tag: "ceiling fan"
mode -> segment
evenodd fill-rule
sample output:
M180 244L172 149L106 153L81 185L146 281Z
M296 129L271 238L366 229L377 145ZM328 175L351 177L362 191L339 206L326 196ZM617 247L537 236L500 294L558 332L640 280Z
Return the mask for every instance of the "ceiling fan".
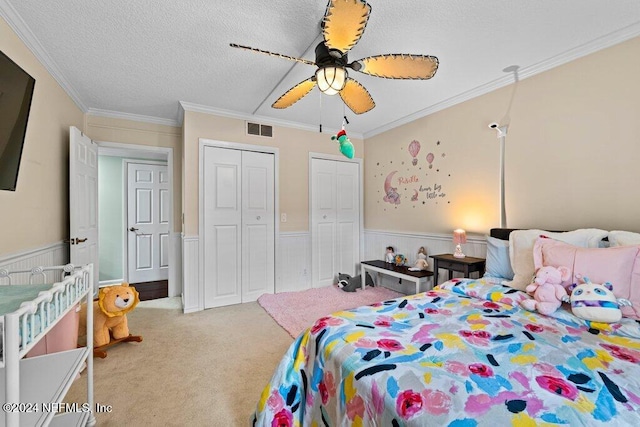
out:
M322 23L322 30L324 41L320 42L315 49L315 61L285 55L238 44L230 43L231 47L244 49L318 67L314 75L291 88L272 105L273 108L282 109L289 107L305 96L317 85L324 94L331 95L339 94L346 105L356 114L362 114L374 108L375 104L369 92L359 83L348 75L347 69L378 77L394 79L431 79L435 74L439 64L438 58L434 56L403 54L385 54L363 58L349 63L347 53L359 41L362 36L371 12L371 6L363 0L329 0Z

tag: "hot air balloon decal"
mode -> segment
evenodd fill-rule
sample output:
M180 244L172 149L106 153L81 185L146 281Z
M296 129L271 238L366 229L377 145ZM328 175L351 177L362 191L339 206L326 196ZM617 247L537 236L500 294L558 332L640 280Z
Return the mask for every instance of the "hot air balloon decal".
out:
M398 171L394 171L389 174L385 180L384 185L385 196L383 197L383 201L390 203L395 205L400 204L400 195L397 191L397 188L391 186L391 184L393 177Z
M429 165L429 169L431 169L433 167L432 163L435 157L433 153L428 153L428 156L427 154L426 159Z
M417 161L417 156L419 152L421 147L419 141L415 140L414 140L409 144L408 148L409 152L413 158L412 163L414 166L417 165L418 159Z

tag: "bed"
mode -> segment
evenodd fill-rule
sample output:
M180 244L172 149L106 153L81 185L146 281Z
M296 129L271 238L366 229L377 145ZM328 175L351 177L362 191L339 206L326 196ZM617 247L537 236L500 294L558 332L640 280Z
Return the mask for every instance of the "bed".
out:
M93 404L93 392L91 346L35 357L25 357L59 322L85 299L90 303L93 295L93 265L77 268L69 264L64 266L37 267L28 271L11 272L0 268L0 399L4 403L0 426L47 425L54 420L59 425L92 425L96 422L91 410ZM53 416L62 408L58 406L73 380L83 367L87 363L87 391L88 403L77 408L71 408L61 414ZM29 284L12 284L12 276L20 278L27 274ZM55 273L58 278L55 283L50 283L48 273ZM92 316L88 315L87 325L92 325ZM88 327L88 334L92 335L92 327Z
M261 396L251 423L260 426L352 426L404 426L433 425L454 426L519 425L640 425L640 325L636 319L626 318L615 324L596 324L577 318L564 307L548 317L524 310L518 303L531 297L521 290L505 285L504 277L488 277L480 279L453 279L429 291L323 317L296 339L283 358ZM504 235L504 231L492 230L493 235Z

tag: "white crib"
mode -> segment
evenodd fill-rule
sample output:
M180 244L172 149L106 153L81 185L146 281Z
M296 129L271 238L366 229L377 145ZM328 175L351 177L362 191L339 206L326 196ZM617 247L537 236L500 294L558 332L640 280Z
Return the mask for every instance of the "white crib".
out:
M2 314L0 318L0 389L0 402L4 403L0 421L0 427L37 426L95 426L93 387L93 310L87 310L87 346L79 348L35 357L24 358L28 352L68 313L86 298L87 306L92 307L93 291L93 264L78 268L69 264L65 266L39 267L26 271L10 271L0 268L0 299L4 292L11 295L11 301L20 304L18 308ZM63 405L62 400L86 361L87 402L80 405ZM52 285L46 285L47 273L56 273L61 279ZM29 276L29 285L12 285L12 278L23 278ZM40 282L44 290L33 283ZM26 297L21 301L23 289Z

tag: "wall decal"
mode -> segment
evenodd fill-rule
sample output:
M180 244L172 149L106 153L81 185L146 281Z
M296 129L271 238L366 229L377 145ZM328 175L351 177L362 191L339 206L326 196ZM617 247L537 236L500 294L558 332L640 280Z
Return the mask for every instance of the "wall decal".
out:
M398 171L394 171L389 174L385 180L384 185L385 195L382 199L386 202L397 205L400 204L400 195L397 191L397 187L392 187L391 183L393 179L393 177Z
M406 149L412 160L410 165L408 160L403 162L404 152L401 158L392 156L375 163L378 168L373 178L386 177L384 181L384 190L380 189L377 193L383 193L381 198L379 195L377 203L389 203L396 209L401 208L403 199L413 207L441 205L440 200L447 201L445 205L450 204L449 195L445 189L449 183L452 175L450 169L451 165L444 151L444 144L439 141L432 143L422 143L415 139L407 145L402 144L399 148L402 153ZM419 164L419 152L426 153L425 158L428 166L422 167L425 163ZM397 166L393 168L394 160Z
M433 167L432 163L435 157L433 153L428 153L426 157L426 159L429 165L429 169L431 169Z
M409 152L413 158L412 163L414 166L417 165L418 160L417 157L421 147L419 141L415 140L414 140L409 144L408 150L409 148Z

